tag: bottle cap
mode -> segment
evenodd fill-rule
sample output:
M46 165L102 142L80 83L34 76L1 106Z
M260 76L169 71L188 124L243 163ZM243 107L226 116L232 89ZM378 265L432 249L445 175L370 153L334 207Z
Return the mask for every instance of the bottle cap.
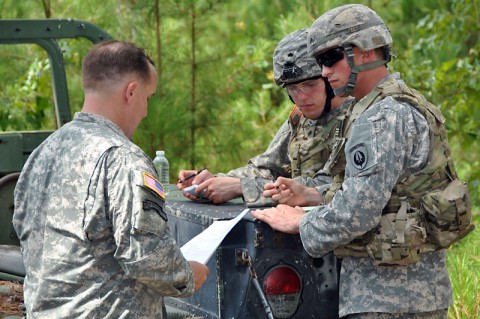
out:
M158 150L157 152L156 150L156 155L163 155L166 153L162 150Z

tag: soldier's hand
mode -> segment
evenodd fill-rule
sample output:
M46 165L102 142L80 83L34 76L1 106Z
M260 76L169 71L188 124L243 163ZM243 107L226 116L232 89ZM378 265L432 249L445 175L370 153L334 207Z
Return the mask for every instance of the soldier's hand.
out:
M176 185L179 190L183 190L183 189L188 187L191 186L194 179L195 178L191 178L187 180L185 180L188 176L192 176L191 175L196 173L196 171L194 170L181 170L178 175L178 181Z
M215 177L212 173L207 170L209 169L205 169L194 177L192 180L192 184L194 184L198 185L202 183L207 180L211 179L211 178Z
M209 179L202 183L197 186L196 192L199 194L203 191L205 191L204 196L206 197L215 204L219 204L242 195L242 192L240 179L235 177L217 176L217 177Z
M299 233L299 227L300 221L303 216L306 212L300 207L293 207L281 204L276 207L262 210L256 210L251 212L252 216L270 225L274 229L283 232L291 234L295 234Z
M281 191L276 182L269 182L264 185L264 189L263 196L269 198L280 193Z
M194 261L188 261L193 270L194 276L195 287L194 291L197 292L205 282L207 278L209 270L208 267L198 262Z
M279 177L273 182L266 183L264 186L264 191L263 195L266 197L269 197L275 200L275 198L278 199L288 196L292 194L292 189L296 189L298 193L301 191L296 188L303 186L291 178Z
M292 179L280 177L273 183L267 183L265 186L263 195L266 197L271 197L276 203L288 205L293 207L298 206L311 206L318 205L322 199L320 193L314 188L307 187Z
M184 189L193 185L197 185L215 176L207 170L205 170L197 174L197 171L193 170L180 170L178 177L179 179L177 183L177 188L182 191L182 194L186 197L194 201L197 199L197 196L191 194L183 191ZM190 178L187 177L194 175L196 175ZM196 193L200 194L200 190Z

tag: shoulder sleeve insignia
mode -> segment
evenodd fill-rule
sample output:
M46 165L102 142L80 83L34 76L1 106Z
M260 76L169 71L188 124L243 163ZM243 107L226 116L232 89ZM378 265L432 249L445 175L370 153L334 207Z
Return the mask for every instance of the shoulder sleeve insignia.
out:
M354 147L350 150L351 158L351 160L353 164L353 166L359 170L363 170L367 166L368 160L368 154L367 147L363 144L359 144Z
M303 114L300 110L295 104L290 113L290 119L291 123L295 126L297 125L300 119L303 115Z
M146 199L144 199L142 203L143 209L145 211L154 210L164 221L168 221L168 219L167 215L164 211L161 205L156 202Z
M151 175L145 172L143 172L143 178L144 186L150 189L158 195L163 199L165 199L165 194L163 185L156 179Z
M352 176L369 174L375 171L375 167L377 167L378 163L377 153L374 150L372 134L372 123L366 123L353 126L350 136L345 145L346 165L346 169L350 174Z

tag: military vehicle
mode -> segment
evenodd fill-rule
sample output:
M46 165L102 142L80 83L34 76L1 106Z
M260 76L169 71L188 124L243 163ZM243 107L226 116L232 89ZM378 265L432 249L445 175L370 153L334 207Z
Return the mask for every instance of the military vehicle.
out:
M70 103L68 93L67 82L62 49L58 43L58 39L75 38L86 38L93 43L112 38L109 34L91 23L69 19L51 20L0 20L0 44L37 44L47 52L50 62L57 128L71 120ZM0 234L0 244L11 244L18 245L18 239L11 223L11 219L13 212L13 190L21 170L30 153L45 139L54 131L17 131L15 132L0 132L0 182L0 224L2 228ZM8 225L8 229L3 228Z
M226 236L207 263L209 274L207 281L195 295L189 298L166 298L168 318L240 318L284 318L288 319L309 318L338 318L338 291L337 287L338 265L332 254L316 259L307 255L303 248L298 235L290 235L275 231L266 224L254 219L247 213ZM49 20L0 20L0 44L36 44L45 49L50 59L57 128L71 120L71 113L62 51L56 40L66 38L86 38L93 43L111 38L109 34L91 23L69 19ZM30 132L0 132L0 217L0 280L8 285L0 285L0 296L10 293L22 282L25 273L20 253L19 242L11 223L13 212L13 191L22 167L29 155L52 131ZM190 201L170 185L170 193L167 198L167 206L170 228L179 245L183 245L210 226L214 221L233 219L246 208L240 199L217 205ZM0 317L2 314L2 304L0 304Z

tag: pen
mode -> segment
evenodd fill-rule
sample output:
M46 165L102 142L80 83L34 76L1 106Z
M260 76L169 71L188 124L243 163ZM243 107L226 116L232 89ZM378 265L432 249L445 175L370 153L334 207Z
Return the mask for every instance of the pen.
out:
M207 167L205 167L192 174L183 179L183 182L182 180L178 180L178 183L181 183L194 177L199 174L203 171L209 168Z

